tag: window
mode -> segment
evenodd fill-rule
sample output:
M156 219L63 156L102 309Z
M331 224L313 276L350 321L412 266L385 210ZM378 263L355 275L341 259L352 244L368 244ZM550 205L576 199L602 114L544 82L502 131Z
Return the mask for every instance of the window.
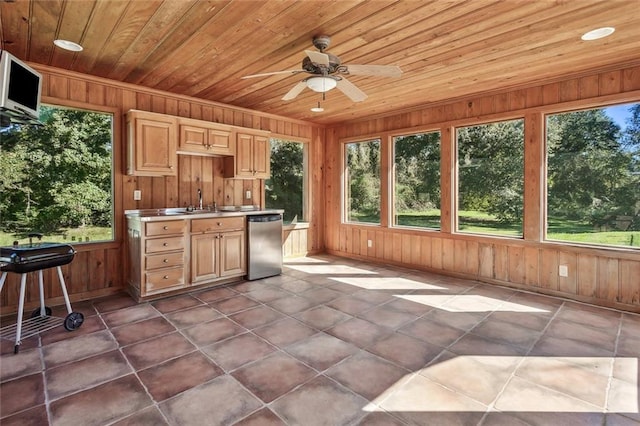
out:
M113 118L111 114L47 106L42 106L40 113L41 126L10 126L1 130L0 149L0 245L10 245L13 240L23 238L30 232L42 232L47 241L69 242L74 243L113 240L113 159L112 150Z
M458 196L457 227L458 231L514 236L522 236L523 228L524 140L523 119L514 120L457 128L458 181Z
M547 216L546 235L549 240L608 245L640 247L640 103L549 115L546 120L547 178Z
M349 222L380 223L380 139L345 144L345 219Z
M404 136L394 137L394 225L436 229L440 229L440 132L431 132Z
M271 151L271 177L265 182L266 208L284 209L283 219L285 223L293 223L306 220L305 207L306 166L307 150L305 143L275 139L270 139Z

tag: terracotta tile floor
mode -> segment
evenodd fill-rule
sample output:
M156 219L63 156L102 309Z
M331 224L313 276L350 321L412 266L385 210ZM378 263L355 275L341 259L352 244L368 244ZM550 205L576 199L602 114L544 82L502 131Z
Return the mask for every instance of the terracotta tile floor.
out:
M0 363L0 424L5 425L163 425L456 425L628 425L640 423L639 396L640 316L499 287L400 268L353 261L327 256L288 260L281 276L188 294L138 305L125 295L74 304L73 309L84 313L86 321L80 329L68 333L61 327L23 341L19 355L12 354L13 342L2 341Z

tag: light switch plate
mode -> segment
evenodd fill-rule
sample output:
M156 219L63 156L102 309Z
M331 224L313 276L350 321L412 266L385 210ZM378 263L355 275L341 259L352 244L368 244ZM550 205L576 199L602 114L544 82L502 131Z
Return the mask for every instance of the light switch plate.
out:
M133 199L137 201L141 200L141 190L134 190L133 195Z
M249 190L247 190L245 194L246 199L251 199L251 191Z

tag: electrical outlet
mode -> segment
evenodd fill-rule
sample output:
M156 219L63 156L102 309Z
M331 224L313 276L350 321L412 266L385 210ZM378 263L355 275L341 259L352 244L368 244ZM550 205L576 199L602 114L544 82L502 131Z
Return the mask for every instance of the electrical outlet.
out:
M133 194L133 198L136 202L137 201L141 200L141 190L134 190Z
M559 272L558 272L560 277L568 277L568 266L566 265L559 265Z
M245 194L246 199L251 199L251 191L249 190L247 190Z
M367 240L367 247L370 248L374 245L373 244L372 240L368 239L370 240Z

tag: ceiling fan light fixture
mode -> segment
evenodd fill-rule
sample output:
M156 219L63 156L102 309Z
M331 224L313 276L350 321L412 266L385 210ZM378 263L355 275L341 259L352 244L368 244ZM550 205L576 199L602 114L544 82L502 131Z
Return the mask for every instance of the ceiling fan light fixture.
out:
M310 110L317 113L319 112L323 112L324 110L325 109L320 106L320 102L318 102L317 107L312 107Z
M600 39L606 37L610 35L615 31L615 27L604 27L598 28L585 33L581 36L581 40L588 41Z
M314 76L316 77L311 77L306 80L307 87L313 91L321 93L329 91L337 86L337 81L333 78L326 76Z
M61 39L57 39L53 41L54 45L66 50L75 52L79 52L83 50L83 48L80 44L67 40Z

